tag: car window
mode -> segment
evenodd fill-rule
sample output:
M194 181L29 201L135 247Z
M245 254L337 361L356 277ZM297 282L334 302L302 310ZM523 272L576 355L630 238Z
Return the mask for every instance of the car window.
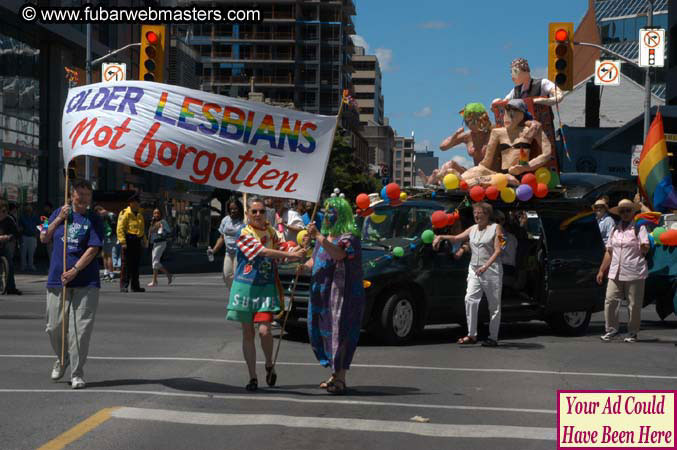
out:
M363 239L367 240L378 241L395 238L401 238L413 240L420 236L425 230L431 228L431 215L435 210L431 208L417 207L399 207L397 208L380 208L376 210L374 214L364 219L362 227Z
M603 245L599 228L593 214L582 218L562 227L564 217L546 217L542 220L546 233L547 244L550 249L564 251L578 251L583 248L588 249L598 247L601 249Z

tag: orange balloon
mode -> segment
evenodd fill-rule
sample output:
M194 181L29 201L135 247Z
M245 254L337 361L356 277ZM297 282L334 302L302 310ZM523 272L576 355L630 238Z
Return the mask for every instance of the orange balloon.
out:
M486 197L490 200L495 200L498 198L499 194L499 190L494 186L488 186L485 191Z
M548 187L546 184L542 183L538 183L535 190L534 191L534 195L538 198L543 198L547 196L548 192Z
M666 246L677 246L677 230L671 229L669 230L664 232L659 236L660 238L661 243Z
M364 193L362 193L357 196L356 201L357 207L363 210L364 210L368 209L370 205L370 199L368 195Z
M460 189L466 191L468 190L468 185L466 181L465 180L461 180L459 184Z
M477 186L472 187L470 191L470 196L473 201L478 202L482 201L485 197L485 191L481 186L477 185Z
M521 184L525 184L529 185L532 189L534 191L535 191L538 183L536 176L532 173L528 173L524 174L521 180Z
M436 211L432 213L431 220L433 228L438 229L443 228L447 226L448 220L446 213L443 211Z

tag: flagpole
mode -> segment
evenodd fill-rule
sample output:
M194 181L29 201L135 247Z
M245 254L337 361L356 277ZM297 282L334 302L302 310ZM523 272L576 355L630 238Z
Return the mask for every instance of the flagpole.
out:
M299 264L296 269L290 297L289 308L285 308L285 315L280 334L277 347L275 352L271 371L275 368L276 363L279 353L289 314L289 313L293 307L296 289L301 270L302 264ZM335 125L333 131L332 140L330 148L330 155L333 148L336 135L336 132L347 96L347 90L343 90L342 97L337 115ZM318 199L315 203L309 223L310 224L314 223L320 201L319 195ZM325 168L320 186L320 191L324 183L327 167ZM282 292L282 303L284 307L284 292Z
M65 339L66 325L66 318L65 310L67 291L66 286L62 279L62 294L61 298L62 318L61 353L60 363L62 368L64 367ZM68 233L68 213L64 220L63 227L64 225L63 240L63 255L62 276L66 273L67 255ZM68 207L69 176L68 165L66 165L65 183L64 192L64 207Z

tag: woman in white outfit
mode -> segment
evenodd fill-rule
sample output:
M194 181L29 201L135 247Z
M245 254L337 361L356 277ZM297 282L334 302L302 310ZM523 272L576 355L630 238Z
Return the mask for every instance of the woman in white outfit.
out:
M499 258L504 240L501 225L489 222L493 214L493 207L487 203L482 202L473 204L473 215L476 224L470 227L460 234L449 236L437 236L432 245L437 248L442 240L447 240L453 243L469 240L471 251L471 257L468 273L465 301L468 335L457 340L459 344L475 344L477 340L477 327L479 307L483 294L487 297L490 315L490 337L481 345L493 347L497 345L498 335L500 324L503 269Z
M153 272L152 281L146 286L153 287L158 286L158 272L161 271L167 276L168 284L172 284L173 276L161 263L162 256L167 246L167 241L171 233L171 229L167 221L163 218L160 210L156 208L153 212L152 221L149 230L149 240L152 246L152 266Z

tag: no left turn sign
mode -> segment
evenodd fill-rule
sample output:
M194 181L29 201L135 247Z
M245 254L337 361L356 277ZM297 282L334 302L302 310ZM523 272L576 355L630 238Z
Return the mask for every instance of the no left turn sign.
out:
M621 61L617 60L609 60L601 61L597 60L595 66L595 79L594 81L596 85L609 86L615 86L620 84L620 77Z
M102 66L102 82L117 82L126 80L126 64L122 63L103 63Z

